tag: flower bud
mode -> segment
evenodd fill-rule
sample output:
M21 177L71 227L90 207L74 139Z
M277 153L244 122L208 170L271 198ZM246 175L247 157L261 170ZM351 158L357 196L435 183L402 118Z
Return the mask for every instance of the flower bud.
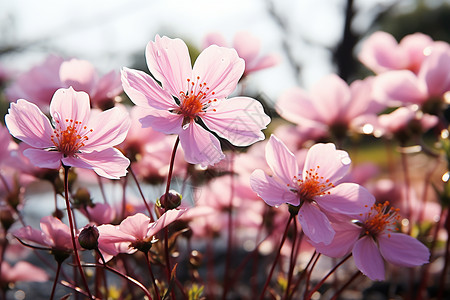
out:
M162 195L159 200L160 206L166 210L174 209L180 206L182 197L179 193L173 190L171 190L167 193Z
M93 225L89 225L85 227L84 227L80 233L78 237L78 239L80 246L86 249L90 250L97 249L98 245L99 232L97 228Z
M80 205L83 206L83 207L92 205L92 200L90 194L90 192L85 188L78 188L78 189L74 195L73 194L73 199L76 205Z

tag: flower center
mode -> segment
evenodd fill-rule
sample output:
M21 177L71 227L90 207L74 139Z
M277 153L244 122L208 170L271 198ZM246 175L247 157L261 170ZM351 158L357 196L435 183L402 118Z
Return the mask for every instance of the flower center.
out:
M208 108L212 103L217 101L217 99L212 99L206 100L209 96L213 96L216 92L210 92L210 88L208 87L206 82L201 82L199 76L197 76L197 80L195 82L188 78L187 80L188 88L186 92L182 91L180 93L179 102L180 100L179 108L177 111L177 113L184 115L183 126L189 123L202 113L205 113Z
M301 202L312 202L315 197L331 193L327 191L335 185L328 180L318 174L319 165L314 169L312 168L306 171L306 176L302 179L300 179L296 176L294 176L293 181L299 187L292 189L297 193L299 197Z
M51 136L51 140L55 146L58 151L64 154L64 156L73 156L81 147L85 146L85 142L89 139L88 138L87 134L93 131L93 129L87 130L87 127L82 125L80 121L75 121L72 119L59 120L58 118L54 118L56 125L52 135ZM84 131L84 133L80 132ZM63 122L63 124L60 123Z
M398 215L399 210L393 207L389 207L389 202L387 201L382 204L378 203L374 204L371 209L367 214L367 219L362 225L366 235L375 236L381 232L386 231L391 232L397 230L396 226L400 219L400 215ZM389 238L390 236L389 232L388 234Z

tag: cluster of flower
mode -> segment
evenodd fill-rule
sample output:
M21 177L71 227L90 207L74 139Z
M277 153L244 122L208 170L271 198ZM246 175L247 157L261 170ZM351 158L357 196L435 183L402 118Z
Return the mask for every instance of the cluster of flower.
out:
M216 297L240 293L233 289L249 261L253 258L253 269L245 294L264 298L268 289L288 299L304 294L305 299L312 297L334 271L353 256L355 275L343 277L335 298L362 273L372 280L386 280L385 260L395 266L414 267L429 263L440 234L449 230L447 177L436 189L437 198L427 192L433 181L432 174L441 170L440 158L445 155L450 162L450 148L445 113L450 91L450 46L422 34L407 35L399 44L389 33L377 32L364 42L358 59L377 75L348 84L336 75L329 75L318 82L309 92L297 87L282 94L274 106L278 114L288 123L267 129L271 120L258 100L245 96L232 96L239 82L253 72L273 66L279 61L276 55L259 56L258 39L245 33L237 34L232 48L224 47L227 43L218 33L208 36L203 50L192 66L188 48L182 40L158 36L147 45L145 54L150 73L127 68L100 77L89 62L52 56L15 80L5 91L11 103L0 131L1 252L0 281L4 294L15 281L49 281L48 273L16 257L17 262L13 268L4 260L23 245L36 250L49 250L57 262L50 298L54 298L58 284L93 299L113 297L113 287L107 285L107 278L118 276L126 280L120 295L145 295L150 299ZM375 176L374 165L352 165L349 153L341 149L352 149L357 139L369 135L399 143L403 181L396 172L392 149L388 148L390 179ZM42 217L40 231L26 224L23 214L24 196L30 183L43 180L50 182L54 188L55 210L53 216ZM92 199L89 188L93 175L121 181L124 199L118 204L109 202L101 179L104 202ZM426 178L416 179L408 172L407 153L416 150L434 163ZM313 287L309 286L312 273L320 255L343 259ZM223 273L215 263L212 249L225 240ZM137 185L143 205L134 204L127 189L129 175ZM72 255L78 272L71 278L61 271L64 261ZM142 185L165 187L159 195L144 195ZM417 294L424 295L430 270L425 267ZM188 183L194 193L191 205L180 196ZM67 223L56 204L60 197L65 200ZM416 197L414 187L424 179L423 197ZM280 263L276 285L273 273L280 259L286 259L287 267ZM232 256L242 250L250 253L240 262ZM96 280L86 277L86 268L96 269ZM439 143L439 147L431 147L422 139L427 132L432 143ZM183 180L179 192L173 190L175 177ZM258 258L267 263L262 272L258 272ZM306 266L299 259L304 253L311 258ZM187 250L180 249L181 238L187 240ZM127 96L136 105L132 106L121 101ZM79 226L81 214L87 221L85 227ZM263 130L272 133L267 142ZM92 250L92 258L80 250ZM131 259L136 271L129 271ZM138 252L144 255L123 256ZM107 277L105 271L116 274Z

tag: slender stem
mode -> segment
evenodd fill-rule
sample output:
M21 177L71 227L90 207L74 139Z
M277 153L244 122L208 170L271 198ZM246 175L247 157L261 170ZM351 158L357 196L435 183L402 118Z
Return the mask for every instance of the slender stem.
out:
M305 285L304 298L305 299L310 299L306 297L308 296L307 295L309 286L310 278L312 274L313 270L319 259L321 255L319 252L315 259L313 263L312 264L311 268L307 274Z
M356 279L361 273L358 269L347 282L342 286L341 287L334 295L331 299L332 300L337 300L340 294Z
M85 275L81 266L81 261L77 250L75 237L75 233L74 222L70 204L69 197L68 184L68 180L69 166L64 166L64 186L65 200L66 204L69 223L73 248L75 256L77 266L81 276L86 289L87 295L88 293L89 298L92 298L92 295L89 289L89 288Z
M57 262L57 268L54 281L53 283L52 290L50 298L50 300L52 300L54 297L55 292L57 283L58 281L59 275L61 268L61 262Z
M291 299L294 295L296 290L300 284L306 274L309 267L317 257L315 256L319 254L315 251L314 252L306 266L299 277L295 283L291 293L288 298L289 299Z
M103 201L106 205L107 201L107 200L105 192L103 183L100 176L97 176L97 179L101 193L102 195Z
M264 295L270 282L274 270L278 260L280 256L282 247L286 239L289 227L290 224L294 217L295 216L291 213L285 229L281 240L280 245L276 254L276 256L273 263L268 276L264 285L262 292L260 296L260 300L264 299Z
M165 192L165 197L168 198L169 196L169 191L172 178L173 171L175 158L177 149L179 142L179 136L177 136L177 138L175 142L171 156L169 168L168 177ZM165 241L164 245L165 251L165 256L166 264L167 276L168 284L170 284L171 276L171 269L169 253L169 243L168 239L169 239L168 227L167 226L164 230L164 237ZM172 292L172 297L173 299L174 295Z
M228 210L228 223L227 244L227 248L225 264L224 279L223 277L224 282L224 286L223 291L222 300L225 300L228 292L229 286L229 274L230 270L231 260L233 241L233 209L234 187L234 176L230 175L230 200ZM233 162L233 155L231 161L230 174L234 173Z
M434 258L434 253L437 241L439 231L441 227L442 218L443 218L445 210L444 208L441 208L439 219L435 226L435 230L433 234L433 238L431 240L431 244L429 248L430 250L430 262L432 262ZM420 283L420 285L417 291L417 295L416 299L419 300L423 299L423 292L425 291L429 276L429 270L431 263L427 263L429 264L425 264L422 268L422 277Z
M126 213L126 204L127 200L126 193L127 182L127 178L126 176L121 180L123 180L122 193L122 219L125 219Z
M138 189L140 195L149 214L149 215L151 222L153 222L155 221L153 217L153 215L151 209L146 200L140 185L138 180L130 164L129 168L128 169L134 180Z
M450 240L447 238L445 250L445 255L444 266L441 273L439 284L439 288L437 298L439 300L441 300L443 296L446 285L445 285L448 266L449 266L450 252ZM446 225L447 231L447 235L449 235L450 234L450 230L448 230L450 223L450 216L448 215L447 214Z
M179 136L177 136L177 138L175 142L171 156L171 158L169 168L168 177L165 192L165 194L168 194L170 188L170 184L172 179L173 170L174 166L174 162L177 149L179 142Z
M7 193L9 194L11 192L9 187L7 181L3 175L1 171L0 172L0 180L3 184Z
M294 224L293 240L291 248L290 261L287 284L285 293L284 298L284 299L288 299L293 273L294 268L296 260L296 252L297 232L297 223L294 219L293 226Z
M156 282L151 266L149 258L149 252L145 253L144 253L147 264L151 278L155 292L156 296L157 299L159 300L161 299L158 287L156 283Z
M323 279L317 284L316 285L309 293L306 293L304 294L308 296L306 297L305 298L305 299L309 299L312 295L313 293L317 291L328 278L332 274L346 261L353 255L350 252L344 259L333 267Z
M406 201L406 216L411 223L412 206L410 194L410 181L408 165L407 160L407 154L402 151L401 152L401 156L402 168L404 176L405 188L404 186L405 191L404 198ZM408 228L408 234L410 234L412 226L410 225Z

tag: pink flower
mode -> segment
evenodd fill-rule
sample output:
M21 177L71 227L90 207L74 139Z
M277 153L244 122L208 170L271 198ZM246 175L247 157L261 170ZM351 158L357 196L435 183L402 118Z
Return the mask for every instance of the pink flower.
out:
M260 56L261 41L257 37L248 32L242 31L236 33L234 37L232 47L236 50L238 54L245 62L245 67L244 76L259 70L271 67L279 63L280 58L276 55L272 54L268 55ZM222 47L227 47L228 45L224 37L221 33L216 32L214 33L209 33L204 40L203 48L207 48L211 45L216 45Z
M2 262L0 281L2 284L13 283L20 281L25 282L44 282L49 279L48 275L44 270L33 265L25 261L19 261L12 267L5 261Z
M372 34L369 38L364 41L361 51L359 54L359 60L365 65L376 73L382 73L391 70L409 70L415 73L420 69L421 65L427 54L429 54L433 51L433 47L443 42L435 42L427 35L420 33L411 34L406 36L398 43L391 34L379 31Z
M334 257L340 257L352 251L356 266L361 272L373 280L385 280L385 270L383 258L387 261L397 266L410 267L418 266L429 262L430 253L427 247L411 236L401 233L397 233L397 224L399 220L398 210L393 208L389 208L389 201L382 204L374 204L369 212L361 215L351 222L339 224L335 226L337 232L333 241L328 245L313 243L318 252Z
M361 118L365 119L367 115L374 115L384 108L371 97L372 89L372 77L362 81L358 80L348 86L347 83L335 74L330 74L316 83L309 92L297 87L292 88L281 95L277 102L276 108L278 113L285 119L298 125L301 131L311 136L328 136L330 132L337 138L343 138L349 129L360 123L357 119Z
M270 118L264 113L262 106L258 101L247 97L225 98L233 92L244 70L244 61L239 58L235 50L219 47L214 45L207 48L200 54L192 69L187 46L182 40L156 36L155 42L151 42L147 45L146 54L148 66L153 76L161 83L162 87L150 76L143 72L125 68L122 72L122 82L125 91L135 104L147 110L147 116L140 119L143 127L152 127L156 130L168 134L177 134L185 154L185 159L190 163L199 163L205 165L211 165L221 160L224 156L218 139L195 121L201 120L208 128L237 146L247 146L263 139L264 135L261 131L270 122Z
M68 226L55 217L49 216L45 216L40 221L40 226L41 230L34 229L30 226L23 227L14 232L14 235L21 240L28 241L40 245L51 248L53 250L57 250L71 253L73 249L70 230Z
M423 112L434 114L441 110L447 93L450 89L450 75L448 71L450 68L450 46L446 45L446 47L439 47L439 51L433 51L423 62L417 74L407 70L399 70L386 72L377 76L374 82L374 98L381 103L391 106L396 106L408 104L419 104Z
M252 189L269 205L278 206L284 203L300 207L298 218L305 234L314 242L328 244L332 241L335 232L330 223L329 218L341 214L354 214L366 212L374 202L374 197L363 187L354 183L341 183L341 179L345 176L349 169L351 161L346 151L336 150L334 144L317 144L311 147L308 151L302 173L299 173L297 162L295 157L278 138L272 135L266 147L266 160L272 172L273 177L260 170L256 170L252 173L250 181Z
M57 89L62 88L67 88L71 86L76 90L88 93L93 103L102 108L107 101L112 99L123 91L118 72L112 71L101 77L99 77L93 65L88 61L76 59L65 60L59 56L51 55L40 65L34 67L30 70L20 76L15 83L8 88L6 94L10 101L15 101L18 99L27 99L32 102L43 108L49 105L50 100Z
M125 139L130 123L127 112L115 107L103 112L91 111L88 94L81 92L75 92L72 88L67 89L59 89L55 94L50 105L50 111L55 127L52 126L48 119L39 109L36 105L22 99L18 100L17 103L12 103L5 119L6 125L13 136L33 147L24 151L24 155L30 159L31 163L39 167L54 169L60 168L61 164L94 170L98 175L108 178L115 179L126 174L126 169L129 164L129 160L123 156L121 152L113 147Z
M170 210L163 214L159 219L152 223L149 217L141 213L138 213L125 219L117 226L107 224L98 226L100 236L98 240L99 245L98 246L106 261L110 260L111 258L119 253L125 253L132 254L139 250L144 251L149 247L150 247L154 236L162 229L181 217L185 210L177 210Z

